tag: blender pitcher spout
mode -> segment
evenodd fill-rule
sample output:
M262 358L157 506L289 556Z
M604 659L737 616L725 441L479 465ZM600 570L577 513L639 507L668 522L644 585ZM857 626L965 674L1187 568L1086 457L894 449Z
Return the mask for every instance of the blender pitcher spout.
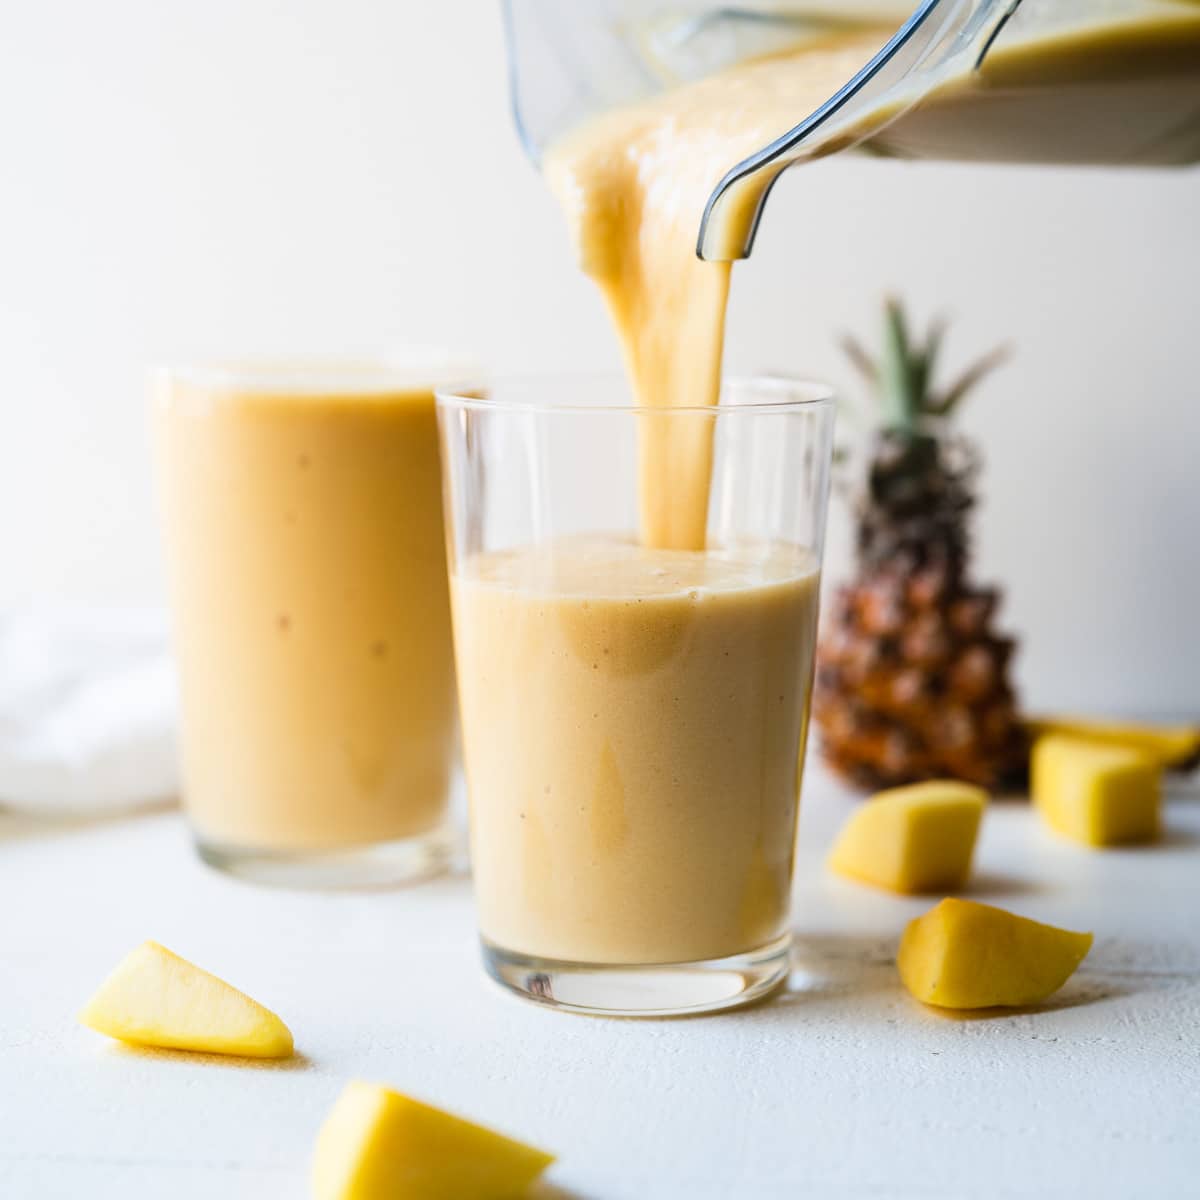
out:
M783 135L730 169L716 186L705 207L697 240L697 256L708 261L729 261L749 256L770 190L784 169L795 163L822 157L860 144L902 114L944 80L978 66L1021 0L924 0L876 56L823 105Z
M776 0L745 0L731 7L697 0L503 0L514 118L529 157L538 165L546 148L590 117L695 80L740 61L785 50L805 38L863 25L852 5ZM799 113L799 124L736 165L715 185L698 231L697 254L704 259L723 262L749 255L767 195L781 171L793 163L830 154L866 140L945 79L973 67L1022 0L923 0L872 60L813 113Z

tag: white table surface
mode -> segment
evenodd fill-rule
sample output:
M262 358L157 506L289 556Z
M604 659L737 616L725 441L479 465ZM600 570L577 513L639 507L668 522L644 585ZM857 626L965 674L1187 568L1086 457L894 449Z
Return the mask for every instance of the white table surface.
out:
M958 1020L923 1008L902 991L893 962L897 933L928 901L897 899L826 875L820 860L850 801L826 781L811 778L805 797L796 892L797 968L789 991L753 1011L677 1021L609 1021L549 1013L504 995L484 979L476 963L469 882L461 876L391 893L326 895L267 890L228 880L196 862L177 814L51 827L0 815L0 1196L5 1200L304 1198L312 1137L346 1079L373 1078L500 1127L561 1154L544 1195L578 1200L752 1198L1184 1197L1200 1195L1200 805L1193 791L1171 801L1168 838L1157 848L1095 853L1053 839L1022 804L995 804L984 822L973 895L1045 920L1097 932L1095 950L1056 1000L1042 1011ZM155 938L275 1007L294 1030L301 1055L285 1065L250 1066L196 1056L124 1049L75 1024L74 1014L117 959L145 938Z

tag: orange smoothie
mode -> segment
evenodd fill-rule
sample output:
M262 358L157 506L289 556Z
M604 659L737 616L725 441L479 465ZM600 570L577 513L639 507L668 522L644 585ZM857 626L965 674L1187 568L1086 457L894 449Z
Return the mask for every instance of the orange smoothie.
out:
M477 555L461 563L452 584L472 826L473 866L483 938L506 951L574 962L616 964L680 963L729 956L766 945L786 933L799 782L798 750L805 731L817 608L817 574L814 559L795 547L746 546L697 552L644 548L631 539L580 537L520 550Z
M157 388L154 410L182 692L185 805L202 846L230 851L321 852L417 837L442 826L456 750L456 709L436 424L433 391L365 370L319 378L310 374L178 373Z

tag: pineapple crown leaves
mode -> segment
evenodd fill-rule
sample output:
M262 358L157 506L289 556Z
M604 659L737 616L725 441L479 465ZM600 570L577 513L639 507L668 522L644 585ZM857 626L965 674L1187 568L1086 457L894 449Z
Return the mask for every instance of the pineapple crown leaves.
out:
M986 375L1007 360L1010 352L1007 346L998 347L969 366L950 383L939 389L933 388L933 378L946 330L946 320L938 317L932 322L923 341L916 341L911 334L903 307L895 297L888 297L885 302L883 346L879 358L874 358L853 335L845 335L841 341L844 351L875 392L879 402L881 429L916 436L932 434L946 420L952 417L962 401Z

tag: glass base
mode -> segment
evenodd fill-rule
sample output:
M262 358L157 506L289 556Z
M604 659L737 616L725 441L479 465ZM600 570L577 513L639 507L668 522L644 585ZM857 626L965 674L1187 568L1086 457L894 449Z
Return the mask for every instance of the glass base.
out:
M258 884L291 888L340 890L385 888L417 882L439 874L448 869L458 850L459 838L453 827L447 826L414 837L326 851L281 851L229 846L206 841L198 834L195 839L196 851L205 863L232 876Z
M767 996L788 978L791 933L745 954L718 959L663 965L601 965L530 957L481 941L484 964L489 975L505 988L530 1001L558 1010L596 1016L657 1017L695 1015L743 1006Z

